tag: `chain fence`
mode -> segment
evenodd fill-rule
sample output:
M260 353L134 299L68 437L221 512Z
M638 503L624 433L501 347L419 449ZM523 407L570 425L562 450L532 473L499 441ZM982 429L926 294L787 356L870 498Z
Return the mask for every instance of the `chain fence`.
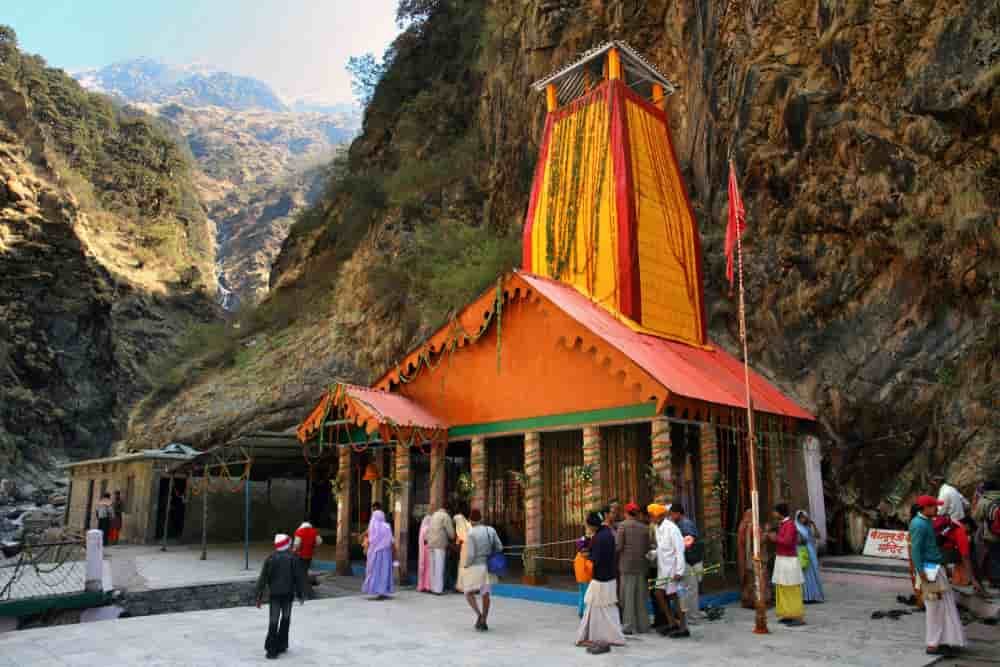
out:
M0 554L0 603L59 595L78 593L84 591L86 574L86 543L82 540L69 540L60 542L24 543L13 547L5 546Z

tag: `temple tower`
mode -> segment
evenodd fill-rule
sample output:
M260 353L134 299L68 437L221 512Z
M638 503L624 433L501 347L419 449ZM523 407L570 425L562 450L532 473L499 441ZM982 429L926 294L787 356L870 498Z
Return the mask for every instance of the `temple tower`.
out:
M573 63L532 85L546 94L548 113L524 231L523 269L573 286L641 332L700 346L707 344L699 234L677 161L667 119L666 98L675 88L660 72L626 44L616 40L589 51Z

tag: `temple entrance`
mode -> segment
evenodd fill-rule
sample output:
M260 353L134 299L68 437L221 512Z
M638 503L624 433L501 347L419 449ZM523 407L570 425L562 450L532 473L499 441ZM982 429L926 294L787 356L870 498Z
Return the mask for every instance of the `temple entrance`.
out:
M679 501L683 506L686 514L700 526L704 525L702 510L703 506L700 443L700 429L698 425L671 422L671 456L673 487L673 498L668 498L668 502Z
M525 521L523 489L511 473L524 471L524 449L522 436L510 436L488 440L486 444L487 458L487 473L486 506L483 510L484 520L495 528L504 545L525 544Z
M623 506L629 502L636 502L643 507L653 500L647 477L647 471L652 460L651 447L651 424L647 423L606 427L601 429L602 448L600 466L602 499L606 503L616 498Z
M173 483L173 497L169 502L169 519L167 523L167 538L177 538L182 537L186 511L186 478L176 477ZM167 512L168 499L170 495L170 481L167 477L160 480L158 499L156 529L156 539L163 539L164 519Z
M471 446L470 441L450 442L446 449L443 474L445 475L445 496L453 514L460 513L468 519L470 508L471 490L463 481L471 479Z
M544 543L563 542L567 543L548 546L541 550L541 555L547 558L572 559L575 555L575 547L572 541L584 534L587 500L585 490L578 478L578 471L583 465L583 434L581 430L541 434L543 481L543 492L542 505L543 523L542 534ZM541 560L542 568L549 570L567 570L566 564L551 560Z

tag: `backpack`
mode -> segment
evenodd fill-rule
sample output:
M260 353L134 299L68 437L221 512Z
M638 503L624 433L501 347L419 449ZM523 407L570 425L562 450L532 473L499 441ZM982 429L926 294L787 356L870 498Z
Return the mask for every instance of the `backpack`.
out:
M986 518L989 531L996 537L1000 538L1000 501L995 501L988 507Z

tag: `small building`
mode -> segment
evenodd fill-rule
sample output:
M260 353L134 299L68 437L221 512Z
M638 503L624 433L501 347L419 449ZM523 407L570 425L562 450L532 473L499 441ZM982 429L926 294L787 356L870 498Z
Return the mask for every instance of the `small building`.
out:
M70 483L66 508L65 524L70 529L81 533L96 526L94 507L104 493L121 492L125 507L120 541L137 544L152 543L162 536L167 495L169 487L167 472L169 468L193 458L200 452L183 444L173 443L159 449L142 450L112 457L80 461L62 466L69 472ZM179 493L183 493L183 479L176 486ZM171 524L177 526L177 518Z
M451 498L480 509L508 544L548 545L529 549L524 578L531 583L572 555L572 541L582 533L586 510L614 499L642 501L680 499L707 537L710 560L735 560L733 532L748 501L747 393L755 412L757 465L762 507L782 498L802 508L823 494L817 473L807 475L803 441L815 418L781 391L709 339L706 324L700 236L671 140L666 100L674 88L665 77L624 43L611 41L534 85L546 95L548 113L525 225L522 269L506 275L367 388L343 384L332 386L297 431L304 446L314 451L337 449L339 471L365 469L365 461L387 472L379 496L390 501L403 569L414 552L418 519ZM353 475L340 475L334 485L341 517L352 517L352 503L359 501ZM349 521L338 522L337 568L349 559Z

